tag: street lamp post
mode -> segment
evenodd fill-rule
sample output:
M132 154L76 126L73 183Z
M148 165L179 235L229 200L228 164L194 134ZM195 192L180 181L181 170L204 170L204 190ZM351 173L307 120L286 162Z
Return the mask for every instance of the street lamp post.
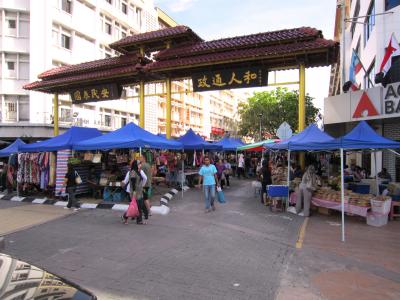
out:
M263 116L261 112L259 115L260 121L260 125L259 123L260 126L259 127L260 141L262 141L262 116Z

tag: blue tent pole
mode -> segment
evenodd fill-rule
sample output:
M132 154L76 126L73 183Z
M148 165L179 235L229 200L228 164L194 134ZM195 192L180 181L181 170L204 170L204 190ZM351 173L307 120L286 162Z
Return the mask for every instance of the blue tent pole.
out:
M341 219L342 227L342 242L345 242L345 232L344 225L345 227L344 220L344 165L344 159L343 148L340 148L341 164L341 213L342 221Z

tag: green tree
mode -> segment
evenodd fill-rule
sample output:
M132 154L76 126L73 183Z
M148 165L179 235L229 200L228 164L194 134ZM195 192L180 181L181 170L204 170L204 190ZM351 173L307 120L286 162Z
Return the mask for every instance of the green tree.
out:
M297 131L298 123L298 91L290 91L286 88L278 88L272 91L258 92L254 93L252 97L249 98L247 103L242 103L239 108L239 113L241 120L239 124L239 133L243 136L248 136L253 137L256 141L259 140L260 134L260 114L261 116L261 130L263 137L268 136L276 136L276 131L281 123L285 121L290 125L293 131ZM313 98L306 94L306 126L317 121L320 117L319 109L314 106L312 102Z

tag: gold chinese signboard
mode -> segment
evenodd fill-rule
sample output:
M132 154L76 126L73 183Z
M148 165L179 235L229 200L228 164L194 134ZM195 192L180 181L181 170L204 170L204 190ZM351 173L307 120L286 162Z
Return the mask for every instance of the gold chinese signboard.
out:
M122 90L117 84L102 84L104 85L91 86L80 88L75 89L70 92L71 99L74 104L90 102L104 101L107 100L120 99Z
M231 70L222 70L212 71L194 74L192 75L193 89L196 92L216 90L229 89L252 87L259 87L268 85L268 70L255 67L251 67L247 68L243 68Z

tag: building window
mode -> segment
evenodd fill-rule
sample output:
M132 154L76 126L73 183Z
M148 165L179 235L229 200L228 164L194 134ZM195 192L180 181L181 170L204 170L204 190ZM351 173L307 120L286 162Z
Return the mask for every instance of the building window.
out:
M142 25L142 9L138 7L136 7L136 22L139 26L140 28Z
M71 49L71 37L63 33L61 35L61 47L65 48L66 49Z
M18 121L29 121L29 97L27 96L19 96L18 103ZM29 266L28 267L29 269Z
M368 10L366 20L365 18L364 31L364 46L369 39L371 35L373 29L375 25L375 1L372 1Z
M19 23L18 33L19 37L29 37L29 14L19 13Z
M72 1L70 0L61 0L61 6L62 10L70 14L72 13Z
M17 78L16 65L17 64L18 56L19 55L15 54L6 53L5 56L6 73L5 76L7 78Z
M18 13L14 12L5 11L6 25L7 23L5 30L5 34L9 36L17 36L17 23Z
M12 19L8 20L8 28L12 29L16 29L16 20L10 20Z
M18 54L18 79L22 79L27 80L29 79L29 55Z
M121 127L124 127L127 123L127 118L123 117L121 119Z
M104 0L107 2L111 5L112 5L112 0Z
M104 123L106 127L111 127L111 116L109 115L105 115L104 118Z
M353 18L357 18L359 16L360 8L360 2L361 1L357 0L354 12ZM357 23L356 23L358 19L353 19L354 22L351 25L351 37L353 38L355 30L355 27Z
M364 84L365 88L371 88L374 86L373 84L375 77L375 59L371 64L366 73L364 79Z
M126 2L121 2L121 11L125 14L129 13L128 12L128 7Z

